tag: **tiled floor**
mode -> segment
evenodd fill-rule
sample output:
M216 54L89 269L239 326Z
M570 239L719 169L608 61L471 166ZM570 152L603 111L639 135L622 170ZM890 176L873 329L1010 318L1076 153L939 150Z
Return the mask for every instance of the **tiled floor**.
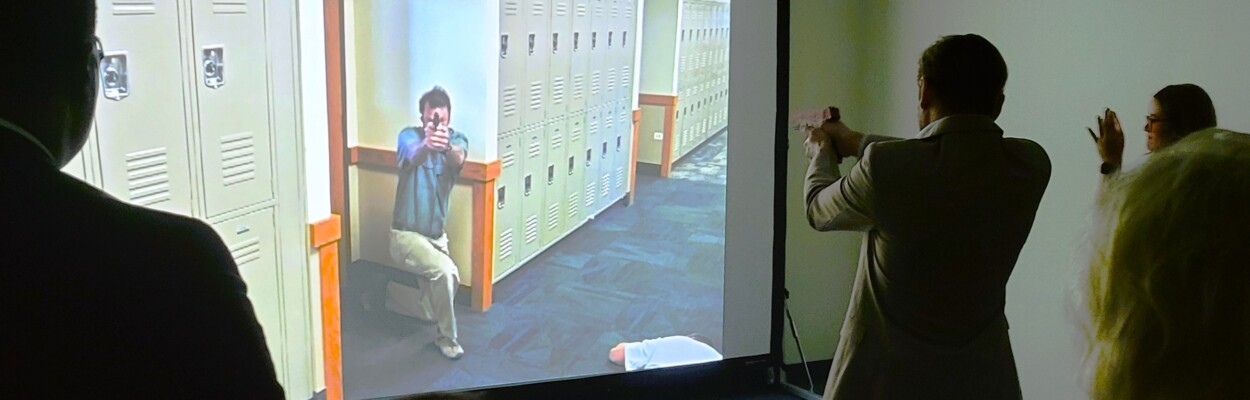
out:
M607 362L607 350L619 342L698 332L721 344L723 316L723 289L726 135L722 133L676 165L669 179L639 175L633 206L615 205L494 286L495 303L487 313L472 312L465 303L456 305L460 341L467 353L458 361L447 360L432 344L436 327L366 304L379 304L376 294L387 279L413 279L390 268L367 262L356 262L342 270L344 381L346 398L357 399L621 372L621 368Z

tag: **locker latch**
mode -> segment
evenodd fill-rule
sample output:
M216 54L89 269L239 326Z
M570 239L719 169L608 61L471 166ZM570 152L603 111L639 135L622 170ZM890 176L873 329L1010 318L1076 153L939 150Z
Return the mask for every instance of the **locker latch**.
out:
M627 33L626 31L622 31L621 40L621 45L622 47L626 46L626 41Z
M614 32L610 31L608 33L608 40L607 47L611 48L613 41L613 36Z
M580 32L574 32L573 35L573 47L572 51L576 53L579 49L579 46Z
M558 32L553 32L552 35L552 53L558 53Z
M528 54L532 56L533 54L534 56L535 51L536 41L535 43L536 38L534 33L530 33L528 36Z
M503 59L507 58L508 54L509 35L505 33L506 34L501 34L500 39L500 58Z
M591 167L593 152L594 151L590 148L589 147L586 151L586 161L585 163L587 168Z
M597 32L592 32L592 51L596 49L597 47Z
M241 235L250 232L250 227L246 225L239 225L236 229L236 234Z
M622 137L618 135L616 138L616 152L620 152L622 148Z
M527 197L531 195L532 191L532 174L527 174L524 179L524 195Z
M608 143L609 142L606 141L602 142L601 152L602 154L601 158L607 159L606 158L608 154Z
M547 182L549 186L553 185L554 183L555 169L554 164L549 164L547 171L547 178L548 176Z
M575 156L569 156L568 161L568 170L567 175L572 176L574 172L575 164Z
M497 208L502 210L505 206L506 202L506 186L500 186L497 190Z
M100 62L100 71L104 97L111 100L119 101L129 96L130 94L128 78L128 71L127 56L126 52L116 52L114 53L106 53Z
M224 46L219 45L213 46L205 46L202 50L202 64L203 68L205 85L210 88L214 89L222 87L225 83L224 74Z

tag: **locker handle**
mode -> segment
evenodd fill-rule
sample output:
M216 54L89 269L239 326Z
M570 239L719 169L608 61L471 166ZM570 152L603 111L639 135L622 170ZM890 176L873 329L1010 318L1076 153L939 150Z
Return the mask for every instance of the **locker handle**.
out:
M607 47L611 48L613 41L613 36L614 32L610 31L608 33L608 42Z
M549 164L547 171L547 184L550 186L554 184L555 170L554 164Z
M619 153L622 149L622 137L618 135L616 138L616 152L618 152Z
M574 32L573 35L573 47L572 51L574 52L578 52L579 48L579 46L580 32Z
M534 33L530 33L528 36L528 54L532 56L533 54L534 56L536 42L535 39L536 37Z
M589 148L586 151L586 161L585 163L587 168L590 168L592 164L593 149Z
M500 59L506 59L508 55L509 39L509 34L501 34L500 41Z
M574 172L575 162L575 156L569 156L568 161L568 170L567 175L572 176Z
M204 82L207 87L214 89L220 88L225 85L224 68L224 46L205 46L202 50L202 62L204 77Z
M597 33L599 32L592 32L592 51L596 49L597 47Z
M241 225L237 227L236 228L236 234L241 235L251 231L250 227L246 225Z
M532 191L532 174L527 174L524 179L524 194L527 198L531 195Z
M506 186L500 186L497 190L497 208L502 210L505 206L506 202Z
M558 53L558 32L553 32L552 35L552 52L553 54Z

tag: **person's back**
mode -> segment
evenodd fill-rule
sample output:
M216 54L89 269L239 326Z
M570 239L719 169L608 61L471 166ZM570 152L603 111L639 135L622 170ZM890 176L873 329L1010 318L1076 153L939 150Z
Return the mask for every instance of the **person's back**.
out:
M1020 250L1028 236L1041 198L1049 180L1050 166L1046 154L1038 144L1024 139L1004 138L987 118L955 116L936 122L931 130L942 133L936 137L873 144L867 154L873 170L875 225L869 240L878 259L872 260L880 273L871 277L891 321L926 342L942 344L965 343L1002 315L1006 283L1014 268Z
M58 171L83 145L94 105L97 52L92 52L95 11L91 1L70 2L5 2L0 7L0 52L31 62L27 67L7 63L0 68L0 208L5 214L0 280L7 314L0 342L6 346L0 364L8 396L65 398L76 395L187 398L279 398L283 396L264 339L231 254L211 228L193 219L131 206Z
M976 35L946 36L927 50L920 63L921 131L916 139L904 140L862 135L833 120L813 132L807 144L811 161L804 190L809 223L817 230L858 230L867 232L851 300L825 396L836 399L1019 399L1020 391L1004 313L1006 285L1031 228L1052 169L1046 152L1031 140L1004 138L1002 129L994 122L1002 108L1007 66L993 45ZM846 177L841 177L834 162L853 155L861 158Z

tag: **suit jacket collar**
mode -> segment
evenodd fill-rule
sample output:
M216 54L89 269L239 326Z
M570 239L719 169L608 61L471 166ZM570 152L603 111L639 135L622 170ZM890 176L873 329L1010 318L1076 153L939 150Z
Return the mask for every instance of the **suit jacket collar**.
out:
M977 132L994 133L999 136L1003 136L1003 130L995 123L994 119L987 116L972 114L959 114L945 117L931 123L919 132L917 136L918 140L950 133L963 132Z

